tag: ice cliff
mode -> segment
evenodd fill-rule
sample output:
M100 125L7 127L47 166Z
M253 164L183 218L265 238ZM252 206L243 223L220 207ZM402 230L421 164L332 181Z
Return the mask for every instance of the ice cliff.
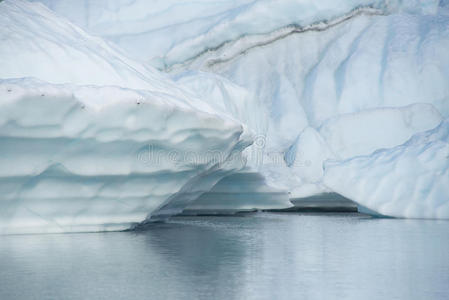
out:
M160 218L181 212L187 204L209 190L223 177L245 167L245 157L240 154L252 141L252 134L245 126L228 115L219 112L156 70L127 58L121 51L57 16L41 4L33 4L22 1L5 1L0 3L0 35L2 39L0 46L0 116L0 188L1 192L0 233L85 231L125 229L149 218ZM288 199L278 197L271 202L271 207L284 207L289 205Z
M154 2L118 0L82 1L37 0L45 4L6 0L0 3L1 148L2 157L0 185L6 209L0 215L1 226L7 232L90 230L125 228L149 218L162 218L184 211L194 212L198 210L232 212L244 209L284 208L289 206L288 198L308 197L325 192L336 192L358 202L367 212L400 217L447 218L448 182L445 128L449 114L449 5L446 0L358 0L348 1L272 0L208 1L174 0Z
M449 218L449 120L445 120L436 128L426 132L417 134L407 142L399 146L388 149L379 150L368 156L362 156L339 162L328 161L325 165L325 174L324 183L335 191L358 202L362 207L362 211L373 212L388 216L415 218Z

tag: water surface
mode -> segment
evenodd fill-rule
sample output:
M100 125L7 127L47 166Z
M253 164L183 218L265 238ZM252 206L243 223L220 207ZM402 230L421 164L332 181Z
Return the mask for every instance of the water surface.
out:
M249 299L447 299L449 295L449 221L386 219L377 219L358 214L322 214L256 213L237 217L189 217L176 218L165 224L156 224L146 231L105 233L0 236L0 299Z

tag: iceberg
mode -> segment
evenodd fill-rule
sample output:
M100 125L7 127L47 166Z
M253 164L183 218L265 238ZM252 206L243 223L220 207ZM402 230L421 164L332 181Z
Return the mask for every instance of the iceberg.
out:
M240 124L180 105L170 97L147 91L137 91L114 87L58 85L30 79L0 80L0 184L1 196L0 233L89 231L126 229L158 212L176 201L178 209L170 214L179 213L192 200L208 190L222 177L244 166L244 158L230 160L231 154L235 156L251 143L251 139ZM219 156L209 154L209 149L217 149Z
M252 143L251 133L244 125L214 110L210 105L194 97L156 70L136 63L105 43L57 16L40 4L31 4L24 1L2 1L0 5L0 35L3 39L0 48L0 84L0 184L1 196L0 233L30 233L109 230L126 229L153 216L162 217L178 213L191 201L208 191L223 177L243 168L246 160L240 153Z
M22 185L9 183L16 174L50 186L51 179L65 180L67 195L60 201L80 197L81 206L71 203L73 210L84 209L64 216L61 207L53 212L41 213L33 205L34 218L28 211L16 225L25 224L27 219L63 225L62 229L47 225L53 231L92 224L97 229L106 224L126 224L163 219L175 214L232 213L242 210L286 208L291 205L289 199L308 198L335 192L357 202L365 212L404 217L446 218L445 177L448 171L439 145L448 141L441 137L431 141L440 167L428 170L421 183L408 179L407 168L426 169L411 163L413 154L419 160L425 151L419 137L443 131L449 115L449 7L446 0L353 0L349 1L271 0L212 1L171 0L158 2L117 0L94 2L49 0L1 1L0 22L0 74L2 89L1 137L5 142L4 189L9 192L9 204L22 192L30 198L42 194L22 181ZM102 201L101 189L83 194L83 187L74 183L84 181L86 176L95 176L93 183L110 187L128 179L133 188L106 192L105 199L118 193L123 204L141 196L141 204L115 210L111 201ZM368 178L377 183L382 173L397 184L383 183L364 190ZM37 163L13 166L22 154ZM417 213L417 203L424 198L430 200L422 214ZM105 210L89 210L96 200ZM57 195L56 189L53 195L41 197L46 204ZM392 186L399 186L389 201L387 196ZM425 184L429 179L438 181L434 189ZM103 148L110 144L119 147L109 153ZM14 223L13 209L5 215ZM53 138L66 142L52 146ZM42 151L31 151L41 143ZM59 155L49 154L51 146ZM347 172L352 176L340 179Z

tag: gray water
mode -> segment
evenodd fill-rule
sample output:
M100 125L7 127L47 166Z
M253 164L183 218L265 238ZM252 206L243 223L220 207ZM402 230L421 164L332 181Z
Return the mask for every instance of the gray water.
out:
M176 218L165 224L156 224L147 230L138 232L0 236L0 299L237 299L444 299L449 297L449 221L386 219L377 219L358 214L327 214L323 215L274 213L257 213L238 217L208 217Z

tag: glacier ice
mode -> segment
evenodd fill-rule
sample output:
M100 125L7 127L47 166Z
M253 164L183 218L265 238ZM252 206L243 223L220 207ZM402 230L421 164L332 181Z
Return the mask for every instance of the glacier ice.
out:
M4 38L0 47L1 58L0 79L0 174L1 206L0 233L85 231L125 229L152 216L161 217L178 213L191 201L208 191L223 177L243 168L246 160L240 153L252 143L251 133L245 126L228 115L219 113L208 104L194 96L151 67L145 67L129 59L99 39L91 36L38 4L30 4L24 1L5 1L0 4L0 35ZM285 199L280 199L276 206L285 207Z
M305 182L314 183L321 181L323 176L323 170L322 166L323 162L329 159L335 158L335 155L321 135L312 127L307 127L302 131L294 145L290 148L286 154L286 161L289 167L293 169Z
M319 1L301 0L250 0L216 1L168 0L159 2L115 0L104 0L99 3L89 3L73 0L34 0L42 3L84 29L119 45L135 58L146 61L153 59L154 63L159 63L163 66L170 66L190 60L199 54L246 36L265 34L293 25L297 27L306 27L313 24L338 18L355 10L377 13L385 13L393 11L400 11L432 13L438 9L439 0L412 0L408 1L396 0L323 0Z
M137 59L144 60L159 57L159 61L165 65L170 65L183 62L206 50L246 35L266 33L291 24L305 25L338 16L358 7L381 8L388 1L378 0L323 0L319 1L301 0L260 0L216 1L202 0L198 1L186 0L174 0L151 2L144 0L131 1L121 0L106 0L98 4L72 0L65 1L51 0L37 0L86 30L116 43Z
M273 186L290 191L292 195L305 197L329 190L321 183L322 162L333 156L342 160L357 155L367 155L380 148L394 147L403 143L415 133L433 128L449 113L449 92L448 88L449 68L449 19L445 9L422 10L409 4L394 8L403 12L384 15L361 14L319 31L312 30L273 37L273 33L246 36L199 55L194 59L172 71L179 83L185 75L190 88L207 95L199 83L193 84L191 69L214 73L248 91L244 101L247 107L257 107L253 115L261 117L248 126L265 139L264 159L275 153L285 153L286 163L280 162L275 166L258 161L251 164L267 178L267 182ZM297 147L304 130L310 135L310 128L317 130L325 143L315 142L316 148L303 144ZM300 149L300 154L317 152L316 157L305 159L300 166L288 166L293 154L292 149ZM222 95L228 94L226 107L239 106L242 98L234 95L233 89L226 89L222 83ZM241 108L242 115L249 115ZM303 136L303 141L311 138Z
M391 148L407 141L413 134L435 128L442 120L440 113L430 104L415 103L405 107L395 108L380 108L364 110L357 113L343 114L337 116L329 119L320 126L319 131L321 135L327 143L334 154L340 159L347 159L351 157L370 154L378 149L387 148Z
M252 142L239 123L221 119L207 113L179 105L169 97L148 91L137 91L114 87L55 85L31 79L0 80L0 188L2 192L1 205L0 232L8 233L107 230L123 229L144 220L152 213L176 201L179 213L190 200L187 196L206 192L222 177L243 167L244 159L228 159L232 154L239 153ZM219 153L223 158L208 154L208 149L220 149ZM103 101L102 105L90 100L94 97ZM206 176L215 171L215 177Z
M377 171L396 170L386 177L403 185L389 201L386 196L389 184L370 189L378 198L369 197L364 190L366 179L380 180L370 170L376 167L380 153L406 169L412 154L422 157L421 150L399 151L425 131L431 130L449 115L449 6L445 0L353 0L349 1L271 0L210 1L172 0L155 2L118 0L86 1L32 0L44 4L5 0L1 2L0 21L0 74L2 90L1 135L5 153L2 190L8 191L10 204L19 190L29 202L35 194L41 201L9 207L18 210L17 226L30 220L50 231L91 230L124 228L148 218L159 219L178 213L187 207L187 212L233 212L240 209L283 208L291 205L288 199L336 192L357 201L365 210L395 216L446 218L446 201L441 191L447 188L447 165L443 164L431 178L439 182L434 190L421 182L409 188L413 195L404 192L411 182L400 167L379 163ZM46 204L59 192L66 196L53 211ZM33 179L29 185L13 185L14 174ZM416 212L419 195L429 200L422 216ZM88 186L105 185L104 189L81 187L84 176L96 176ZM163 155L163 174L148 160ZM353 182L338 182L339 175L347 171L352 174ZM102 201L118 192L122 203ZM38 145L42 144L39 151L12 151ZM1 215L14 223L13 210L4 210L10 213ZM47 197L57 181L62 188ZM173 160L172 153L188 157L184 160ZM64 200L71 209L65 214L61 210ZM70 200L78 194L80 207ZM52 145L54 139L67 141ZM437 148L433 153L444 156ZM57 151L51 155L49 147Z
M380 108L364 110L357 113L341 114L329 119L317 130L312 127L306 127L285 154L285 159L289 167L295 175L299 177L303 184L290 188L292 198L306 197L323 192L333 191L323 184L323 163L328 160L342 160L363 155L369 155L379 149L395 147L405 142L414 134L434 128L442 121L442 117L432 105L420 103L398 108Z
M379 150L371 155L352 158L345 161L330 161L325 164L325 170L324 183L333 190L359 203L363 210L376 212L382 215L411 218L449 218L449 121L447 119L436 128L423 133L416 134L408 141L402 145L388 149Z

